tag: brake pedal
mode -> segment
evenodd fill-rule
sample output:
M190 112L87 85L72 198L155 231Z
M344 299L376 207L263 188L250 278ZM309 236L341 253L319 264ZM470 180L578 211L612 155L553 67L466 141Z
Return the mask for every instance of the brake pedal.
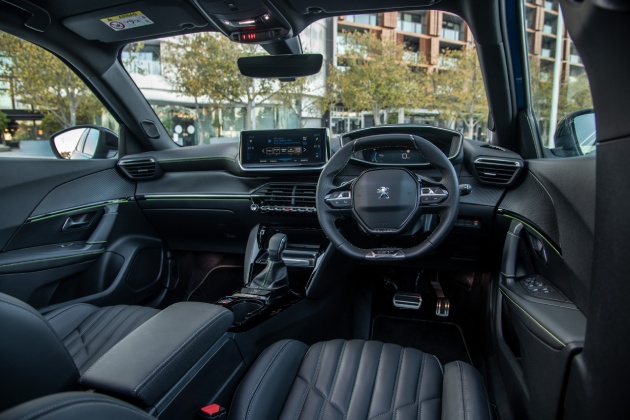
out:
M402 309L420 310L422 303L422 296L417 293L399 292L394 294L393 299L393 303L394 307Z
M439 281L439 277L436 276L436 279L431 281L431 284L437 296L436 306L436 310L435 315L441 317L448 317L450 313L450 300L444 296L443 290Z

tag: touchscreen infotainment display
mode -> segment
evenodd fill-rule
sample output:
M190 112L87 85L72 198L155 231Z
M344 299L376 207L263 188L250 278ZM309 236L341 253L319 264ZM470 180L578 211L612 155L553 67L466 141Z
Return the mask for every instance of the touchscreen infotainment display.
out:
M241 163L244 167L257 167L306 166L321 166L327 161L327 130L323 128L307 128L305 129L270 130L250 130L241 132L241 143L240 147Z

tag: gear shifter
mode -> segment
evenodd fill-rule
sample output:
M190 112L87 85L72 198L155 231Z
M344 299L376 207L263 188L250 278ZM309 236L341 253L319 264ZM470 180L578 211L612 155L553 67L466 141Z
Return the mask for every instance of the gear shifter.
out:
M287 241L287 236L281 233L277 233L269 239L268 252L268 258L266 267L251 281L247 287L252 288L271 290L277 290L282 288L289 287L287 269L285 264L281 257L282 253L286 247Z

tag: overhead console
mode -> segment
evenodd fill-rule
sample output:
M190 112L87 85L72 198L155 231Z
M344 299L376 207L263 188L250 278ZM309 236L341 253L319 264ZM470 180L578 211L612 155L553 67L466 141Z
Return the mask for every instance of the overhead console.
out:
M249 130L241 132L240 149L240 166L245 170L303 169L307 168L320 169L328 160L328 146L329 142L327 128L306 128L304 129L270 130Z
M233 41L243 43L262 43L289 38L293 36L291 25L271 3L258 0L193 0L202 13L219 29Z

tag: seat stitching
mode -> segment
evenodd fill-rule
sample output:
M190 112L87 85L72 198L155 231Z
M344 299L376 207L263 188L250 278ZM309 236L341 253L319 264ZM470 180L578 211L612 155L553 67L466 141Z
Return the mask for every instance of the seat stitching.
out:
M85 343L86 352L88 352L87 346L89 345L98 338L103 338L102 332L106 330L112 323L118 323L112 331L107 337L104 342L105 342L121 329L124 324L129 321L134 314L144 307L126 307L99 330L89 341ZM127 308L134 308L129 314L125 315L124 313ZM122 320L119 318L124 317Z
M418 391L416 392L416 396L415 401L411 403L397 408L393 419L397 419L398 411L402 409L413 405L420 404L426 400L417 401L419 400L419 397L422 378L422 372L425 354L426 353L422 353L423 357L420 368L420 370L416 387Z
M314 384L318 377L321 366L322 361L325 348L327 344L325 341L321 347L320 353L318 357L318 360L315 371L310 381L300 376L299 371L297 377L303 379L308 385L307 390L306 390L299 410L295 418L296 420L300 417L309 392L315 387ZM306 358L310 353L312 346L307 352L303 360L306 360Z
M296 420L298 419L302 412L304 404L309 393L312 388L313 390L313 388L309 382L304 378L298 375L295 379L300 379L304 381L307 385L300 399L299 411L297 411L293 418Z
M357 367L354 377L351 394L347 405L348 409L346 416L350 414L350 408L352 404L353 397L356 389L356 384L359 372L361 369L361 364L363 363L364 359L364 355L366 343L366 341L363 341L362 350L361 348L361 353Z
M395 386L393 392L392 399L389 410L376 416L371 417L370 420L372 420L385 415L391 413L395 406L395 402L400 381L399 378L402 362L406 348L402 348L402 351L399 351L399 359L398 366L395 378Z
M110 319L93 333L91 338L88 338L88 334L87 330L79 336L85 337L82 349L85 349L86 353L88 352L87 346L93 342L99 335L105 329L111 324L118 319L119 315L127 308L122 306L118 313L117 313ZM99 319L99 320L105 317L106 313L104 313ZM81 350L80 347L73 355L73 356ZM108 310L104 312L110 312Z
M424 369L426 357L426 353L422 352L422 358L420 370L419 374L418 389L416 395L416 402L418 405L418 411L417 420L421 420L422 410L422 405L420 400L420 396L422 387L422 380L424 372Z
M48 316L44 316L45 320L46 318L49 323L51 321L58 316L61 315L71 309L73 309L80 306L90 306L92 305L82 304L73 304L56 313L56 314L49 318L46 317Z
M267 374L276 361L279 357L286 349L291 342L292 341L286 341L283 345L276 353L272 359L263 372L254 389L247 400L248 402L247 410L245 412L242 418L243 420L249 417L249 413L254 399L259 389Z
M320 412L318 416L318 420L321 420L323 415L326 411L327 403L328 403L338 409L343 417L344 412L331 401L331 397L335 388L338 375L341 365L341 363L348 341L344 341L342 348L339 354L337 365L335 371L328 395L326 396L321 408L320 407Z
M10 302L2 300L0 300L0 304L9 306L9 309L18 309L25 312L36 319L44 324L52 334L53 336L62 347L65 354L71 362L71 365L74 367L77 377L79 376L79 372L73 359L65 346L49 323L44 320L41 316L32 312L28 309Z
M135 313L144 308L142 307L136 307L130 314L126 316L124 320L105 338L104 338L103 343L99 347L99 351L116 333L120 333L125 323L129 321L130 323L129 327L126 328L121 336L112 346L116 344L124 338L133 330L139 326L134 324L141 318L141 316L134 319L130 319ZM89 343L85 343L84 346L85 350L88 355L86 359L81 366L84 366L95 353L98 353L98 350L91 354L90 355L87 348L88 344L90 344L98 337L103 338L103 335L97 335ZM103 328L101 331L105 330Z
M94 316L90 323L83 328L83 333L80 332L81 324L77 327L78 336L83 340L83 336L87 336L88 332L92 329L92 327L104 317L110 314L114 308L120 308L118 307L109 307L105 308L101 308L101 310L94 313L89 316ZM78 337L76 337L67 343L67 347L74 343ZM125 307L120 307L121 312Z
M462 404L464 415L464 420L468 419L467 413L466 402L466 398L464 386L463 373L462 365L460 361L455 362L457 363L459 373L461 388L462 400Z
M437 357L438 356L432 355L435 359L437 362L439 367L442 374L443 376L444 372L443 367L440 361Z
M175 350L168 355L157 367L144 378L134 390L134 395L138 397L144 388L145 388L158 377L160 373L170 365L174 361L176 356L180 353L193 342L197 340L201 336L201 332L207 329L220 321L228 315L226 312L217 317L208 321L194 332L191 337L190 337Z
M379 369L380 369L380 363L381 363L384 346L382 343L379 357L377 365L376 372L374 379L374 382L370 396L369 402L368 415L371 410L373 398L374 393L377 381Z

